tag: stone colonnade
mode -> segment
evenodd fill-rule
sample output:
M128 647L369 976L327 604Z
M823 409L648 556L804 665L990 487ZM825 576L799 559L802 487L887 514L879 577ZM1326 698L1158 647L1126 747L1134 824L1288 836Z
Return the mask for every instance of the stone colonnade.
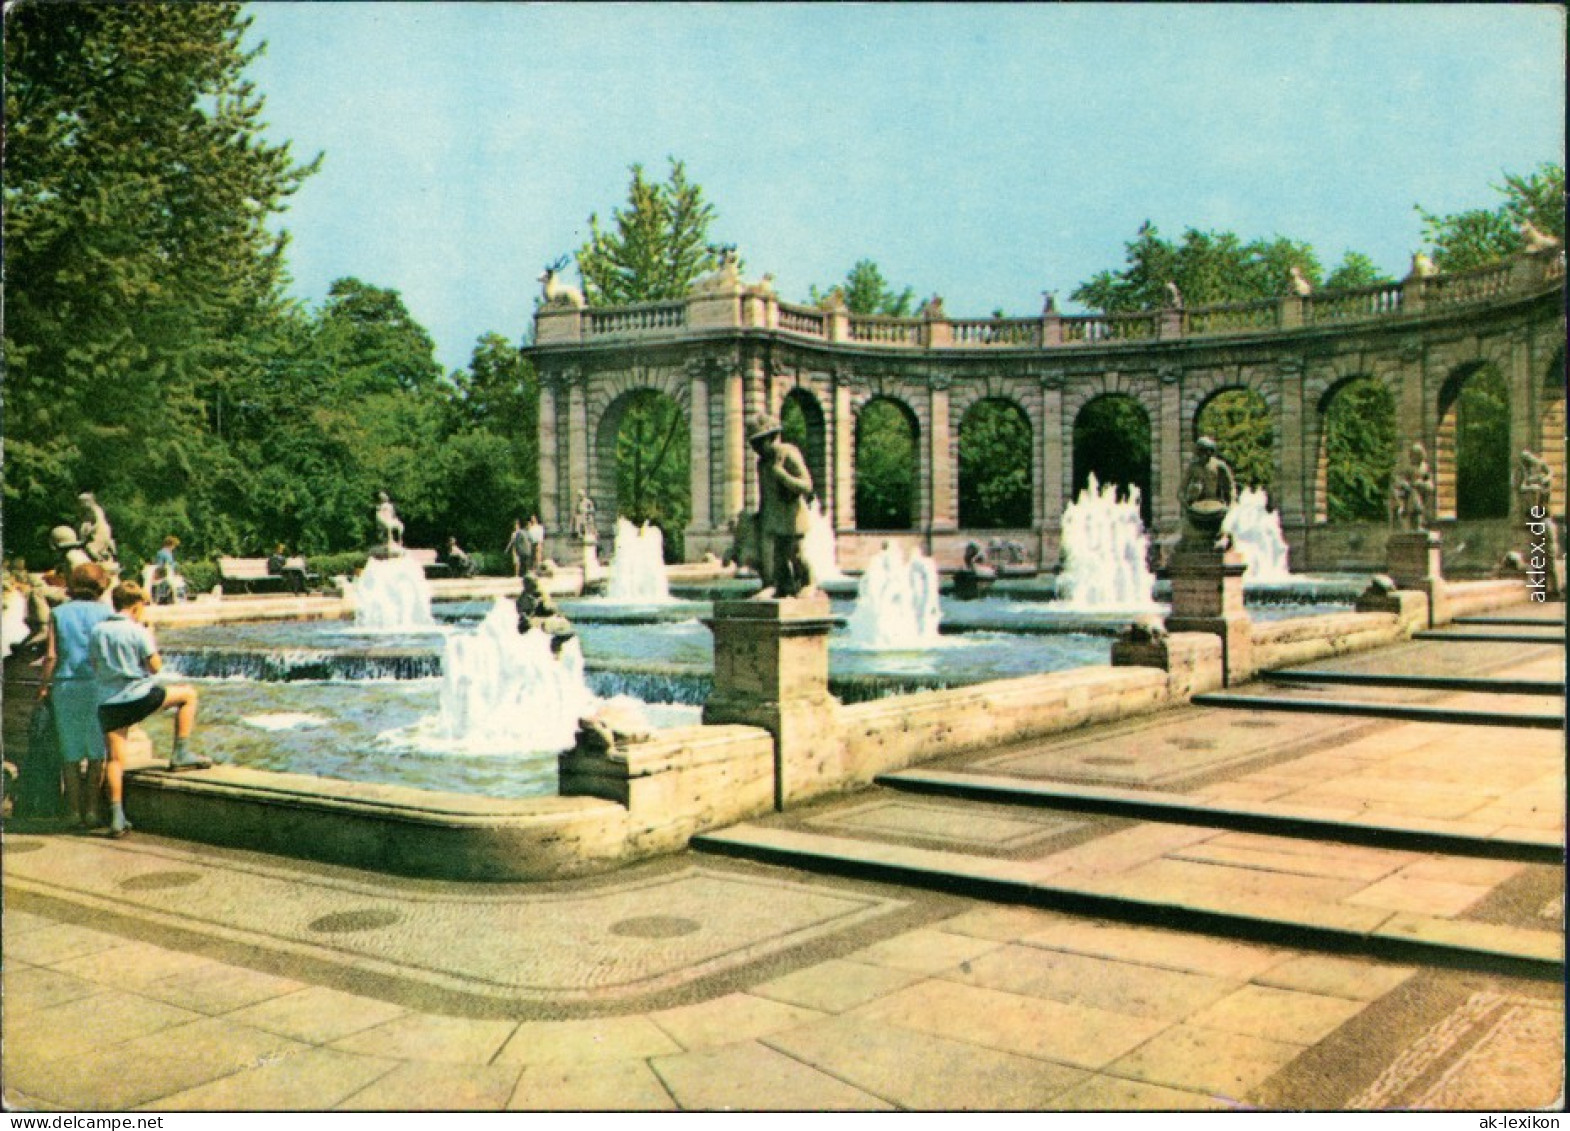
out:
M734 516L756 505L756 471L745 444L746 416L796 400L809 424L808 459L840 542L842 562L856 567L888 537L919 546L946 567L958 564L966 540L1002 536L1020 541L1045 566L1056 563L1060 517L1073 486L1075 419L1098 397L1126 397L1149 420L1151 501L1157 536L1170 537L1179 529L1175 494L1201 409L1217 393L1250 389L1264 402L1274 428L1275 499L1298 568L1332 568L1361 557L1379 561L1378 530L1327 523L1324 427L1327 407L1348 381L1371 377L1391 392L1400 444L1420 439L1436 460L1440 520L1455 518L1455 393L1469 374L1490 366L1509 386L1510 451L1539 450L1556 470L1554 509L1562 518L1565 498L1563 258L1550 253L1520 259L1483 271L1235 307L1197 308L1118 317L1044 315L1028 319L866 318L782 303L768 287L723 274L703 281L683 300L614 309L545 304L537 311L532 356L541 378L540 465L542 516L561 559L580 489L596 499L602 537L615 525L615 431L631 393L645 388L671 397L689 423L691 520L685 533L688 559L728 549ZM1009 402L1030 422L1032 463L1031 525L1027 530L973 531L959 527L959 432L966 413L989 398ZM912 530L860 531L855 516L856 422L866 405L880 397L898 403L916 427L920 497Z

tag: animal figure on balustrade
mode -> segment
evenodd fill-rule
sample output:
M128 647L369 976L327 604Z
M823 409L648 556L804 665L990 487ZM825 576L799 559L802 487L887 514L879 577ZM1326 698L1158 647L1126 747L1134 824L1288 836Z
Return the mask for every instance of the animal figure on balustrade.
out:
M546 306L562 306L582 309L586 305L582 291L578 288L563 284L560 280L560 274L569 261L569 257L564 255L547 266L537 280L542 284L542 297Z

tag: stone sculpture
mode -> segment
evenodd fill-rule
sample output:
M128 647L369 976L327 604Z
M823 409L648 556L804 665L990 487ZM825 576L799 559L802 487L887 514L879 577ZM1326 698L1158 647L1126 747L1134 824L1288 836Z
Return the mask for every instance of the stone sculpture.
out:
M569 257L564 255L551 264L547 265L537 280L542 284L542 301L545 306L567 307L581 309L586 305L582 292L577 288L562 284L559 279L560 273L567 265Z
M1530 450L1523 450L1520 454L1520 463L1518 473L1518 490L1521 496L1524 512L1534 518L1534 508L1546 516L1550 508L1553 482L1552 469L1546 461Z
M1392 525L1410 532L1426 531L1432 504L1433 479L1425 448L1421 443L1413 443L1409 450L1407 465L1393 477L1389 512Z
M100 563L116 564L117 558L117 548L110 523L102 507L91 492L83 492L78 496L82 517L78 530L79 542L88 559Z
M779 420L762 412L751 417L748 423L748 442L758 457L760 508L758 514L759 548L764 560L759 570L766 586L758 598L789 598L812 588L811 570L802 555L802 544L810 522L808 503L813 491L812 477L798 448L784 441Z
M379 492L375 518L378 530L378 542L389 557L403 549L404 525L387 493Z
M580 489L574 517L574 532L580 541L586 543L597 543L596 505L586 490Z
M1193 457L1182 482L1181 499L1185 520L1183 540L1185 548L1194 549L1206 548L1223 551L1230 548L1231 538L1220 529L1226 514L1236 497L1235 477L1231 467L1220 457L1217 443L1207 435L1197 439Z

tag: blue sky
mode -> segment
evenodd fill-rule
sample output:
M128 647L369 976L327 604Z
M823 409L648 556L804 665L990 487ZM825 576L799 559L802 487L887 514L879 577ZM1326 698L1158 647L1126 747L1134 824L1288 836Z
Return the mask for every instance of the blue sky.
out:
M1328 269L1353 248L1399 276L1422 239L1415 203L1438 213L1494 204L1501 175L1564 160L1565 17L1555 5L1228 5L269 3L247 5L255 21L248 43L269 45L249 72L267 101L268 137L292 142L297 158L327 157L284 214L296 295L315 306L342 275L398 290L450 369L465 366L477 337L492 330L517 342L527 332L542 265L583 243L591 211L604 218L624 200L631 163L663 179L668 155L682 158L719 213L713 236L738 245L750 276L772 273L783 298L805 302L809 286L836 283L859 257L874 258L892 283L942 297L953 316L1036 313L1044 289L1066 294L1098 270L1122 265L1124 245L1147 217L1172 238L1188 227L1309 240Z

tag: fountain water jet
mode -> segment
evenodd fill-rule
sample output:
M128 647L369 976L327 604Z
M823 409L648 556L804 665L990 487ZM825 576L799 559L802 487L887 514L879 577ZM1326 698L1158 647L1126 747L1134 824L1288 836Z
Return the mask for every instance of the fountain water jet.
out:
M371 557L359 578L348 587L347 595L354 608L356 628L372 631L402 631L435 627L436 623L431 611L431 589L421 566L407 556Z
M814 583L839 582L849 580L838 566L835 536L832 523L825 513L820 501L814 500L809 509L809 526L803 540L802 555L809 566Z
M851 646L866 649L915 650L940 645L939 579L934 561L918 553L908 559L899 545L887 542L865 569L859 582L856 603L846 627Z
M1231 535L1235 548L1244 556L1246 567L1244 585L1288 582L1293 579L1288 564L1289 548L1281 529L1279 514L1268 508L1268 495L1263 489L1245 488L1239 494L1223 521L1222 531Z
M1155 578L1148 565L1148 541L1140 514L1140 493L1134 487L1120 500L1116 484L1100 485L1093 473L1086 488L1064 510L1062 518L1062 563L1058 579L1058 603L1076 611L1140 612L1159 609L1154 597Z
M646 523L640 529L625 518L618 518L613 563L605 597L612 601L635 604L665 603L671 600L668 577L663 555L663 534L657 526Z

